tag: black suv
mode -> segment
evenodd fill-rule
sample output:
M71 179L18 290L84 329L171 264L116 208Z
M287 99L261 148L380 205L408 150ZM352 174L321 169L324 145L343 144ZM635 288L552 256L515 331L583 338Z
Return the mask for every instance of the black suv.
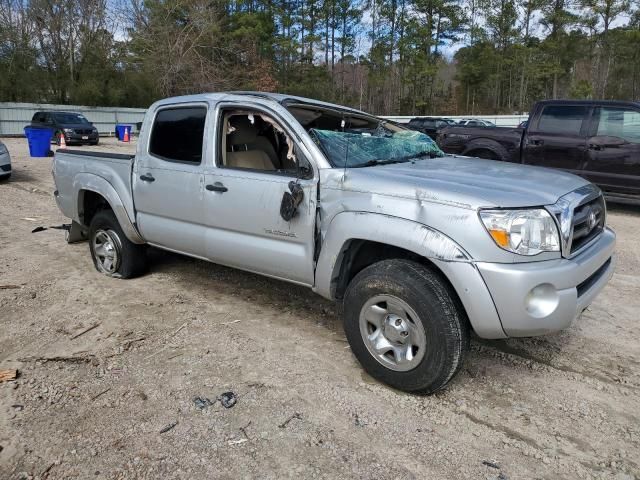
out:
M457 124L454 120L440 117L417 117L410 120L406 126L411 129L424 133L434 140L436 140L438 130L445 127Z
M53 129L54 133L53 141L60 145L60 136L64 135L66 144L72 144L70 143L97 145L99 142L99 134L97 129L80 113L57 111L41 111L35 113L32 119L31 126L36 127L45 127Z

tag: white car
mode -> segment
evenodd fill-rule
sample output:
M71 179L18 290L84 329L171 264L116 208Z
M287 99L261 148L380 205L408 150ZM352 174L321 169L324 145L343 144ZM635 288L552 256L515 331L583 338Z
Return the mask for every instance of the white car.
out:
M11 175L11 162L10 155L5 145L0 140L0 180L4 180L8 179Z
M458 122L458 125L463 126L472 127L476 126L483 127L493 127L497 126L494 123L487 120L477 119L463 119Z

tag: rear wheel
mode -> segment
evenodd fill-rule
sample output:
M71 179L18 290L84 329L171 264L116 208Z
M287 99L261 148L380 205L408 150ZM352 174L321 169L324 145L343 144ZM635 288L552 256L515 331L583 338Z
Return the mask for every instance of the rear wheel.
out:
M439 274L416 262L396 259L379 262L364 269L349 283L344 300L344 324L346 335L353 352L366 371L375 378L401 390L417 393L432 393L444 387L461 368L464 356L469 344L469 328L465 312L451 288Z
M102 210L93 217L89 231L89 238L90 250L94 265L98 271L106 275L118 278L130 278L140 275L146 271L146 246L132 243L124 234L112 210Z

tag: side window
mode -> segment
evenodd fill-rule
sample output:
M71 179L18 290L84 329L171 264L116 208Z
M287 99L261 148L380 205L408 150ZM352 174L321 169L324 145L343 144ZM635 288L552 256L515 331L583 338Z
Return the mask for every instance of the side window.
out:
M553 105L544 107L538 123L538 132L575 135L579 136L583 120L586 117L587 107L583 106L561 105L554 106Z
M293 140L280 125L277 121L262 112L243 110L231 110L222 112L222 136L220 162L219 166L228 168L254 170L298 176L302 178L308 178L313 175L313 171L308 161L298 154Z
M204 132L207 108L203 106L181 107L166 108L158 111L152 129L149 144L149 153L166 160L201 164Z
M41 122L41 113L39 112L37 112L33 115L32 122L36 123Z
M640 112L627 109L610 107L603 107L598 109L599 118L596 136L612 136L621 138L632 143L640 143Z

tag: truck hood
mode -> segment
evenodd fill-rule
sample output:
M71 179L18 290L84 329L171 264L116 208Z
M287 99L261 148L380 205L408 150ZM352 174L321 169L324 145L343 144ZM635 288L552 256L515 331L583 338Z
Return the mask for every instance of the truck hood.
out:
M404 163L350 169L344 180L343 188L361 191L413 198L475 209L481 207L530 207L554 204L560 197L588 183L578 176L557 170L475 158L456 156L446 156L437 158Z

